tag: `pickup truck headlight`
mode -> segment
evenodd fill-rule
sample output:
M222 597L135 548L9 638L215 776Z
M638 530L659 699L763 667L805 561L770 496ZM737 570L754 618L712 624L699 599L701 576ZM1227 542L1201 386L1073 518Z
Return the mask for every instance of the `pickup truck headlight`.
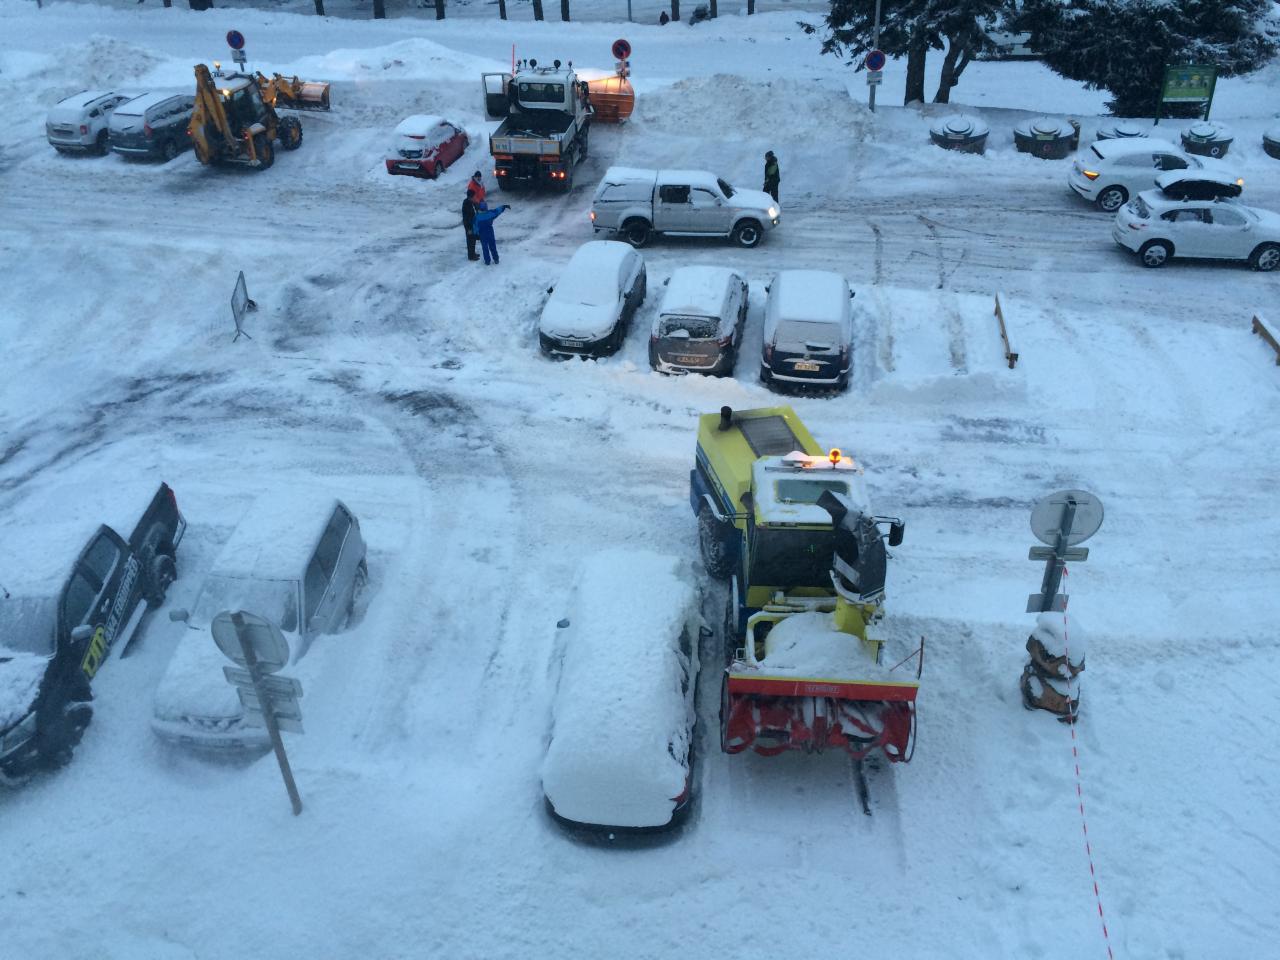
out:
M0 755L5 755L19 748L33 737L36 732L36 715L33 711L0 738Z

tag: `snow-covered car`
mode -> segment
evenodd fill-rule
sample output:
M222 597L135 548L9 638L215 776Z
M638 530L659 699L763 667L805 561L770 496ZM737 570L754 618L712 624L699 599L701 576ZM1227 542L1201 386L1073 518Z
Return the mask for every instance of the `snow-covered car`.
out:
M762 382L771 386L789 385L846 388L851 370L853 332L852 301L854 294L844 277L834 272L810 270L781 271L768 287L760 377Z
M1280 267L1280 214L1246 206L1236 201L1192 201L1171 199L1158 190L1149 190L1139 194L1116 214L1112 230L1116 243L1137 254L1145 267L1160 267L1173 257L1248 261L1255 270L1270 271Z
M550 741L542 767L542 786L549 812L569 827L598 829L611 835L658 830L676 824L691 802L696 685L702 624L692 575L684 561L644 551L615 549L589 557L580 571L567 627L557 635L560 669L554 699Z
M269 743L265 729L247 724L235 689L227 682L221 668L229 662L215 645L209 625L223 610L252 612L277 624L289 644L291 665L296 665L319 636L337 633L348 626L358 597L367 580L366 546L357 519L343 503L323 492L294 488L287 499L269 497L256 502L236 528L203 584L192 610L174 610L169 618L186 622L188 631L179 643L155 693L152 728L161 740L211 755L267 749Z
M94 90L81 92L62 99L48 111L46 122L46 136L48 141L59 153L88 152L105 155L109 148L108 121L116 107L130 99L130 95L109 91Z
M614 241L588 241L575 252L556 284L551 288L539 320L539 341L541 350L548 355L595 357L612 354L621 347L634 314L645 298L647 281L643 257L629 245Z
M460 158L470 143L468 136L459 124L434 115L413 115L400 122L393 133L392 142L385 164L388 174L434 178Z
M1234 199L1241 195L1244 184L1243 179L1219 172L1200 170L1184 170L1161 173L1156 178L1156 185L1166 198L1178 200L1207 200Z
M99 490L68 492L32 511L40 522L27 527L7 517L0 569L0 778L21 776L38 767L55 768L67 763L93 715L91 684L111 651L126 645L138 629L147 608L161 604L176 573L176 552L186 526L171 488L134 484L110 484L109 525L94 513ZM131 530L127 537L116 530Z
M653 369L666 373L698 372L719 376L731 376L736 361L748 307L748 284L740 274L727 268L704 266L685 266L677 269L667 283L661 306L652 326L649 345L650 364Z
M1075 156L1068 175L1068 185L1080 196L1095 203L1103 211L1114 212L1140 192L1153 189L1157 174L1163 171L1187 171L1239 179L1223 162L1212 158L1194 156L1166 141L1142 137L1098 140Z
M195 101L193 96L168 92L150 92L132 99L116 108L107 124L112 151L126 157L171 160L193 145L188 129L193 113Z

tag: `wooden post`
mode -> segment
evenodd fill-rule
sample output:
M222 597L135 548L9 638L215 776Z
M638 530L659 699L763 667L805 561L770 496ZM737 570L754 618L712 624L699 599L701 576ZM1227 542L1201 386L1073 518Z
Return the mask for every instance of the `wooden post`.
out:
M998 321L999 329L1004 349L1004 354L1010 369L1015 368L1019 355L1013 351L1010 342L998 292L995 296L994 314Z
M1280 366L1280 343L1266 326L1260 314L1255 314L1252 318L1252 332L1262 337L1273 349L1276 353L1276 365Z

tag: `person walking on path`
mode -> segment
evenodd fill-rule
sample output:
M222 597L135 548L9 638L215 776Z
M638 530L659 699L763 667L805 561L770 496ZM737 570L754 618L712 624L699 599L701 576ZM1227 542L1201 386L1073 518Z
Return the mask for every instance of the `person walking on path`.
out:
M484 262L487 266L491 263L496 265L499 261L493 222L497 217L511 207L505 204L493 210L488 209L487 203L479 202L477 206L475 226L481 245Z
M779 202L780 168L776 157L772 151L768 151L765 155L764 178L763 190L771 196L775 203Z
M468 184L468 190L474 194L474 203L479 204L484 202L486 197L486 190L484 186L481 171L477 170L473 174L471 179Z
M476 249L477 235L475 231L475 222L477 210L473 191L469 185L462 207L462 223L466 235L467 255L469 261L476 261L481 258Z

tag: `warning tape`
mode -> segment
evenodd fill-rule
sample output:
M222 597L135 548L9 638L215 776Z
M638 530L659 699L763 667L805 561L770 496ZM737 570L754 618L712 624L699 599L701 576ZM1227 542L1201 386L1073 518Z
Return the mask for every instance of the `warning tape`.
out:
M1068 571L1065 563L1062 570L1064 602L1063 613L1064 652L1068 663L1067 695L1068 709L1071 713L1071 722L1067 724L1071 733L1071 745L1075 772L1078 803L1086 851L1100 922L1109 960L1114 960L1114 955L1110 944L1096 872L1093 860L1085 813L1076 730L1076 716L1071 693L1071 679L1067 602L1068 589L1067 584Z

